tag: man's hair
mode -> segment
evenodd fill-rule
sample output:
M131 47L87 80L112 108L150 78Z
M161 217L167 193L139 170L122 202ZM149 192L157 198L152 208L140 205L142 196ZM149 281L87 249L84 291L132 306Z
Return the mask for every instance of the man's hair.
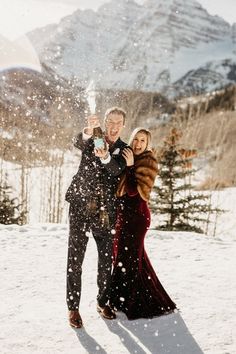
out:
M115 106L110 108L105 112L104 122L106 122L109 115L111 114L115 114L122 115L123 117L123 123L125 124L126 117L126 113L124 109L120 107Z

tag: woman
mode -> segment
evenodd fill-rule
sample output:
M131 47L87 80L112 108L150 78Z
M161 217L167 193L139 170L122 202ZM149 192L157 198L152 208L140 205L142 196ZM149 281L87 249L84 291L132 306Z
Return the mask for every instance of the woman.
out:
M145 318L149 318L160 315L165 314L174 310L176 306L165 291L157 277L144 248L144 240L147 230L150 225L150 212L147 204L154 181L157 174L157 162L150 147L151 141L151 136L150 132L142 128L136 128L132 134L130 140L130 145L132 149L125 149L123 155L127 164L126 170L121 177L118 187L117 194L121 202L116 225L116 234L114 244L114 266L111 285L111 298L110 303L115 309L123 311L127 315L128 319Z

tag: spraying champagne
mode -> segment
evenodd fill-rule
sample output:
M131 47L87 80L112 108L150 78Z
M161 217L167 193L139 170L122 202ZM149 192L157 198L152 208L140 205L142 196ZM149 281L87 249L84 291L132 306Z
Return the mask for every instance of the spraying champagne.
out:
M91 80L86 90L87 100L89 105L90 113L93 115L88 117L88 125L94 130L90 130L90 135L94 136L93 137L94 143L95 148L101 149L105 149L106 147L104 136L104 135L100 126L99 118L95 115L96 107L96 96L95 85L93 80Z
M96 108L96 96L95 85L93 80L91 80L86 90L86 97L88 102L89 108L91 114L95 114Z

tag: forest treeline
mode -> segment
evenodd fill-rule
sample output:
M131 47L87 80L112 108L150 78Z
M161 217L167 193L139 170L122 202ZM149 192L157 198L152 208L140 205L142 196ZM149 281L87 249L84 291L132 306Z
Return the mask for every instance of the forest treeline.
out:
M75 171L79 162L79 158L74 161L72 157L69 163L65 157L68 152L73 156L72 138L86 123L86 116L89 112L85 89L79 88L75 79L68 81L57 77L20 70L6 72L0 79L0 176L2 184L15 170L19 180L14 187L21 200L29 204L30 187L29 183L36 168L42 168L48 171L37 180L41 203L39 221L58 222L62 220L62 210L64 206L63 192L66 187L65 174L68 179L72 178L68 171ZM127 139L132 129L138 126L144 126L152 131L154 147L159 150L164 138L172 128L178 128L183 132L180 143L188 149L196 149L198 153L198 158L202 160L208 171L198 188L207 189L215 189L236 185L236 149L234 149L236 130L236 86L229 86L224 89L204 95L189 97L183 97L171 100L158 93L134 91L123 91L105 90L96 92L96 111L102 118L107 108L115 105L122 106L127 112L127 120L125 132L123 138Z

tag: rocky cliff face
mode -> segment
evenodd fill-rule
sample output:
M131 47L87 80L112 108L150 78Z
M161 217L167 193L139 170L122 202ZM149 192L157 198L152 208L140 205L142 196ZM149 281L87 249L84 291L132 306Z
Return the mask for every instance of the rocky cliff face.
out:
M142 5L138 4L132 0L113 0L99 8L97 12L91 10L77 11L73 14L64 18L58 26L51 26L34 32L29 35L39 54L41 61L59 74L66 78L77 78L82 86L86 87L91 80L95 81L97 88L108 89L121 89L172 92L176 92L176 84L172 90L173 84L182 82L186 74L193 71L202 74L201 70L207 70L206 63L213 61L222 62L227 59L233 61L235 57L234 49L236 44L236 25L231 26L218 16L211 16L196 0L148 0ZM236 81L226 76L223 80L225 84ZM213 74L209 71L209 78L211 84ZM206 83L205 87L212 86ZM219 67L220 73L223 67ZM208 80L207 74L204 79Z

